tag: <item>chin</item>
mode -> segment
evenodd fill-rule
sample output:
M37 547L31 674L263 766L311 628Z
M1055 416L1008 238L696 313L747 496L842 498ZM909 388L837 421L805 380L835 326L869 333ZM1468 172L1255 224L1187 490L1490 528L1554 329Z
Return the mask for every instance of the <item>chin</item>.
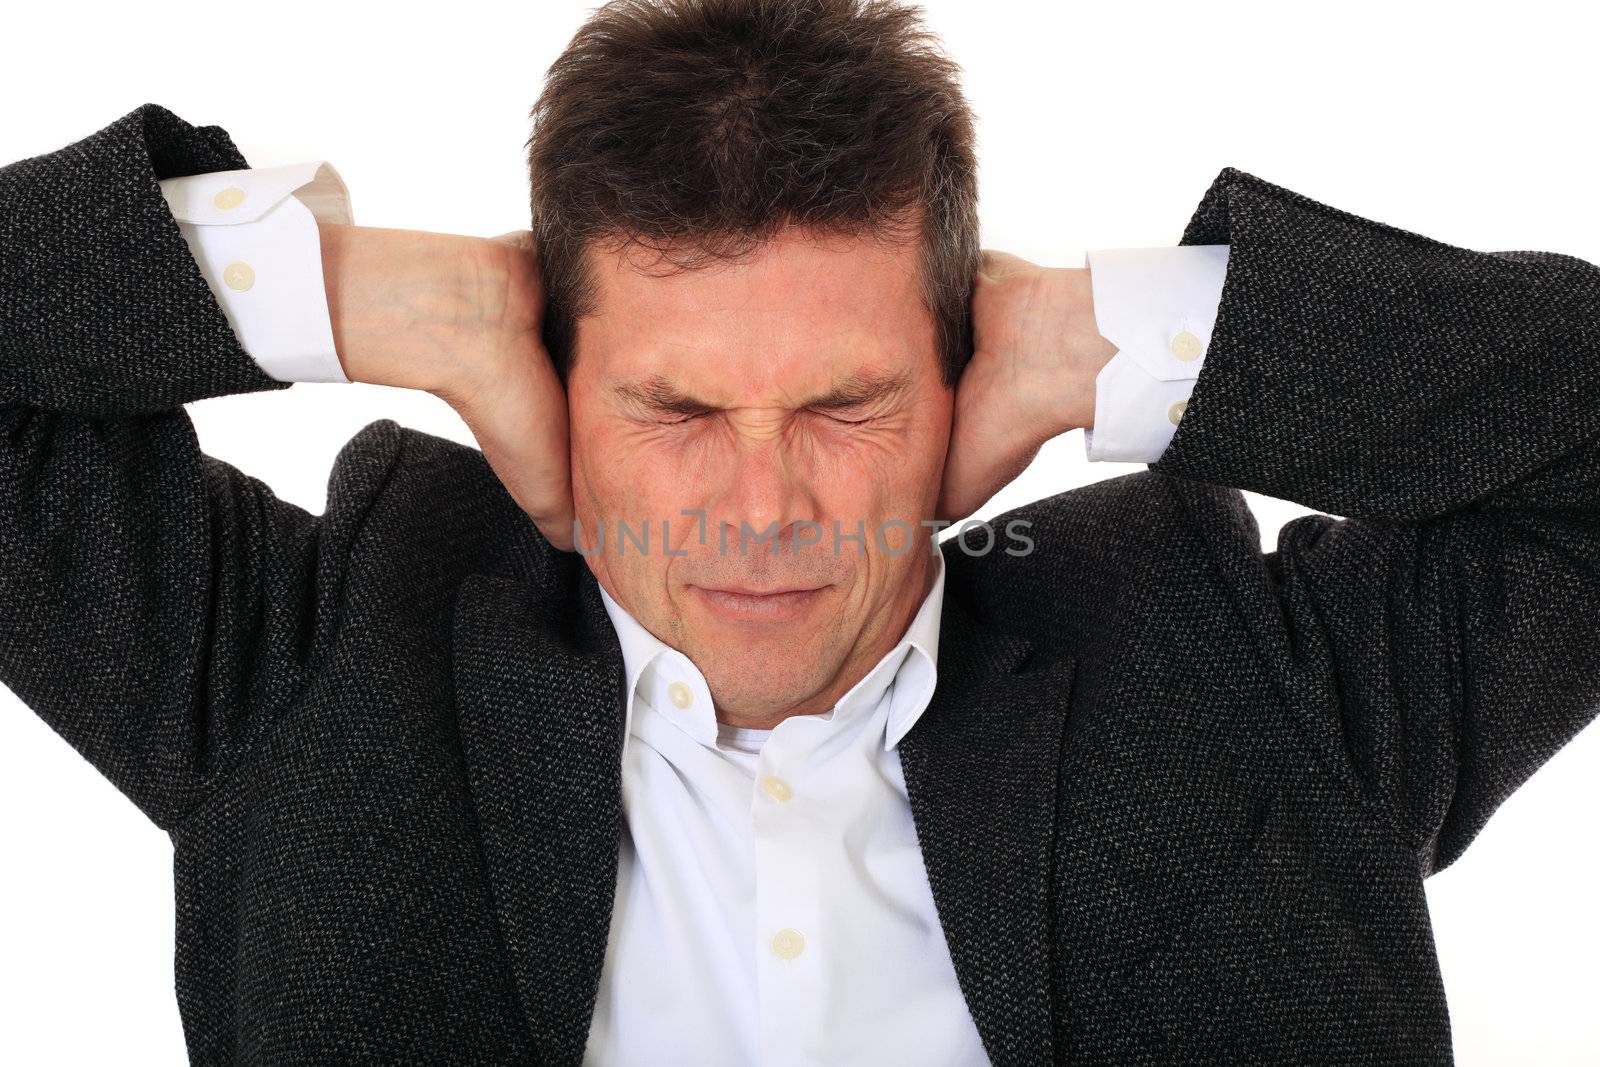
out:
M719 685L714 678L708 680L720 712L751 718L786 716L793 713L797 705L810 698L818 687L814 679L809 676L792 678L764 677L758 680L749 678L747 671L740 671L732 685ZM818 708L812 713L823 714L828 709Z

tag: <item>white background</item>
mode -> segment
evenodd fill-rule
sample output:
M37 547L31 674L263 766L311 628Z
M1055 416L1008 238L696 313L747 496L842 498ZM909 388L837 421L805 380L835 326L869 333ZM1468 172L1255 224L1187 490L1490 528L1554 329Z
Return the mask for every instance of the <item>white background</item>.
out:
M979 120L984 243L1049 264L1080 266L1084 249L1173 244L1216 171L1227 164L1361 215L1475 249L1549 249L1600 262L1600 211L1595 211L1593 26L1576 24L1580 4L1537 2L1501 5L1187 3L1183 5L934 0L928 18L962 66ZM327 158L349 183L357 223L489 235L526 226L525 120L546 68L591 6L560 1L429 6L425 20L400 5L207 2L27 5L7 11L0 53L0 163L52 150L92 132L149 100L196 124L223 124L256 167ZM182 1063L185 1055L173 991L173 904L169 840L3 688L0 695L0 1060L19 1064ZM1461 1065L1600 1063L1600 917L1594 905L1600 729L1592 729L1565 749L1499 811L1462 860L1427 883ZM320 512L330 463L340 444L380 416L468 442L466 428L435 398L377 387L298 384L286 392L208 400L189 408L207 450L266 480L284 497ZM1081 432L1058 440L983 514L1142 466L1084 462ZM1305 509L1252 495L1268 550L1280 525Z

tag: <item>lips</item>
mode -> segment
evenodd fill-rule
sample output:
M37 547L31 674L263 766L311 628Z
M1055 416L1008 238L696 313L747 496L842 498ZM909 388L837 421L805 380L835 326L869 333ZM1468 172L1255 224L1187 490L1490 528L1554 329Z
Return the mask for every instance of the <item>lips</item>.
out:
M745 623L781 622L795 619L820 601L827 586L813 587L778 586L758 587L736 585L719 587L691 586L704 605L723 620Z
M700 587L709 592L731 594L741 596L756 597L777 595L791 593L802 593L811 592L823 587L789 586L761 587L734 585L720 587L706 586Z

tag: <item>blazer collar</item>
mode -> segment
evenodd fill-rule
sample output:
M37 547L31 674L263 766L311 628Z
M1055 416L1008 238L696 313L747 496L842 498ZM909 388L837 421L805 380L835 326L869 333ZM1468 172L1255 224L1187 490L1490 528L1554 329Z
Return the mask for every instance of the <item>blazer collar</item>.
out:
M613 906L623 819L621 784L625 681L623 653L594 578L578 554L562 553L546 564L468 575L458 592L453 623L453 665L460 736L494 907L530 1032L542 1062L580 1062L599 989ZM1074 662L1036 657L1031 641L982 626L949 590L941 609L938 681L926 710L899 744L911 807L932 891L960 985L991 1058L996 1063L1048 1062L1052 1050L1049 915L1057 769Z

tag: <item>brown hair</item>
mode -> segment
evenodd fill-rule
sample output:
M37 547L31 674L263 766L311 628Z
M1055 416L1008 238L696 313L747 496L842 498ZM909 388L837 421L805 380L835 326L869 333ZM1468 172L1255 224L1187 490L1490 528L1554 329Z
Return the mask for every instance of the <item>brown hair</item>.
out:
M552 66L534 109L528 148L534 238L547 293L544 340L564 380L579 318L593 310L593 287L583 257L592 241L611 247L644 246L676 270L744 256L788 224L833 234L896 237L919 227L925 302L936 323L943 380L953 386L970 353L969 298L979 262L975 157L972 115L959 87L957 68L922 24L918 10L885 0L612 0L596 10Z

